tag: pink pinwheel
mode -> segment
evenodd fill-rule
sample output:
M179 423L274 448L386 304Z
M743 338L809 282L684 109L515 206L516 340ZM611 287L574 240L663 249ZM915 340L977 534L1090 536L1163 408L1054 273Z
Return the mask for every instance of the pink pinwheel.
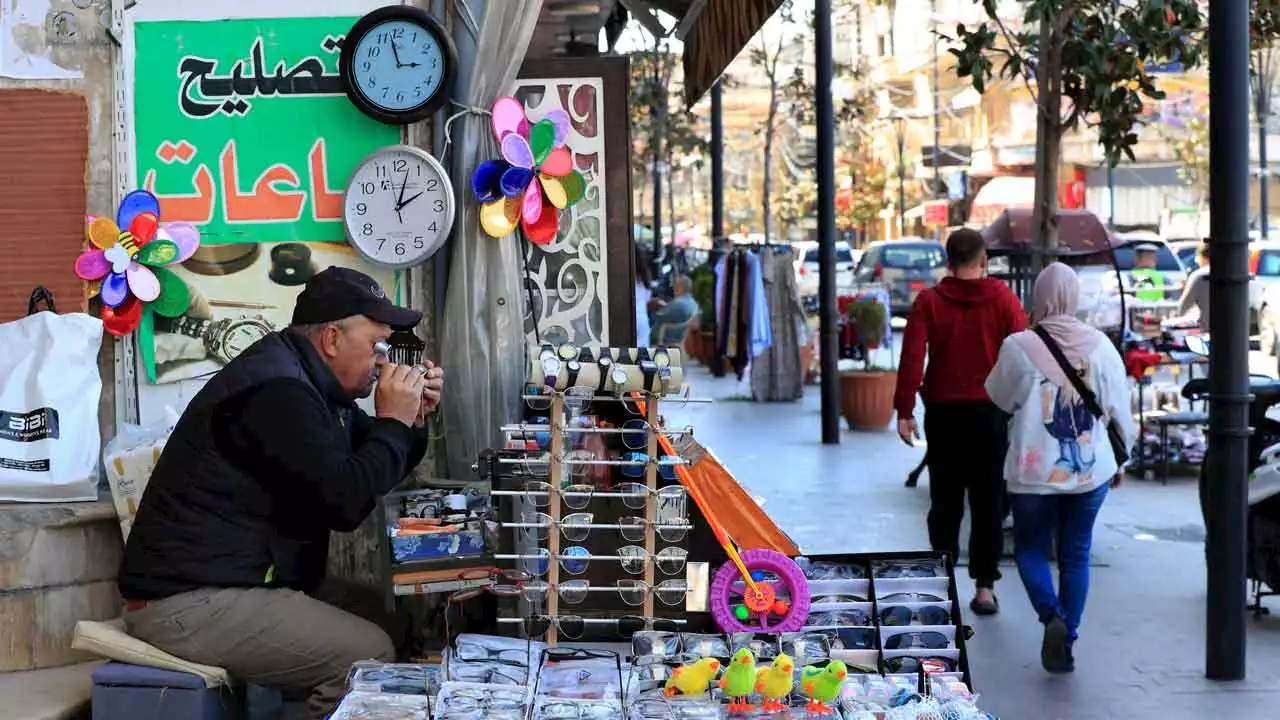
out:
M553 110L537 123L530 126L522 104L513 97L502 97L495 102L492 111L494 134L501 147L502 159L483 161L472 175L472 191L482 205L480 217L482 227L489 236L503 237L521 226L531 243L545 245L555 239L559 229L559 210L572 206L582 199L585 192L585 178L573 166L573 155L565 145L570 127L570 118L564 110Z
M199 231L191 225L174 223L161 225L159 218L160 207L157 198L146 190L136 190L122 200L115 220L104 217L89 217L87 231L90 247L76 259L75 270L80 279L93 284L89 296L100 295L103 305L103 319L105 330L119 337L131 333L140 323L144 302L156 313L174 318L186 312L190 303L190 293L184 281L165 267L186 261L199 248Z

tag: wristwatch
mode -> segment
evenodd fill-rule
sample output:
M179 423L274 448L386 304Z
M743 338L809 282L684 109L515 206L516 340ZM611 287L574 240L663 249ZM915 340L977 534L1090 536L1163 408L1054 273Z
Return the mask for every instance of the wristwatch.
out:
M542 370L544 377L542 382L554 391L562 364L555 351L548 345L544 345L540 353L540 361Z
M641 359L638 364L643 376L643 388L644 392L652 394L654 392L653 387L653 381L658 371L658 366L652 359Z
M598 384L596 390L597 394L602 394L609 380L611 367L613 362L611 349L602 347L600 356L597 360L598 370Z
M569 373L566 386L566 390L575 387L577 384L577 379L582 366L581 362L576 358L567 361L565 365L568 369Z
M563 343L558 347L558 351L559 358L563 361L568 361L577 358L579 355L579 349L574 345L570 343Z
M664 394L668 393L668 388L672 375L672 371L670 365L671 361L667 349L659 347L655 349L653 359L658 368L658 375L660 383L660 391Z
M184 315L176 318L155 317L154 326L157 331L178 334L202 340L209 356L218 363L225 365L255 342L276 330L267 318L261 315L242 316L217 320L199 319Z

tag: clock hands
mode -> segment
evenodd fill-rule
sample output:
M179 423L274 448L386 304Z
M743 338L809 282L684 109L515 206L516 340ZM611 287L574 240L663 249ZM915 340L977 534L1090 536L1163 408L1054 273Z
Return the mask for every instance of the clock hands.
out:
M405 200L400 201L397 205L397 212L405 207L424 194L424 191L419 191L418 193L412 196Z
M391 44L393 55L395 60L397 69L406 67L413 68L421 66L418 62L404 63L400 60L398 53L398 48L395 42L393 40Z
M401 214L401 210L405 204L403 200L407 184L409 174L406 172L399 192L395 208L400 224L403 224L403 218Z

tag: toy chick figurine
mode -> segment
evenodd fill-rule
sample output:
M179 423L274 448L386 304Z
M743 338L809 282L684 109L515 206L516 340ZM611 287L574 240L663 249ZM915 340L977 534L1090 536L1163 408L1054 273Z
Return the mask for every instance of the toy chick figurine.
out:
M760 668L757 675L756 691L762 695L763 701L761 709L766 712L780 712L785 711L790 707L788 702L794 683L795 662L787 654L780 654L768 668Z
M678 694L689 695L700 695L706 692L720 670L720 662L714 658L703 658L692 664L680 666L674 669L665 684L664 693L668 698Z
M754 706L748 702L757 682L757 673L754 655L749 648L740 648L733 656L730 664L725 670L720 682L720 687L724 694L730 701L728 707L729 712L744 712L754 710Z
M822 714L831 714L832 710L829 704L839 697L845 680L848 674L847 666L840 660L831 660L824 669L809 665L802 669L802 693L811 700L807 707L809 713Z

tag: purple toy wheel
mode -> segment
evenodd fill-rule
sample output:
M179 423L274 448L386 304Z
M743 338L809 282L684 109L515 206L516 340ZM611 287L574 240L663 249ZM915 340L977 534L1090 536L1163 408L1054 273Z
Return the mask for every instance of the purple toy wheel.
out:
M809 614L810 596L808 585L802 570L791 558L772 550L756 549L741 552L741 559L746 568L755 578L766 598L750 602L750 598L743 597L749 592L736 565L731 561L724 564L715 575L709 591L709 599L712 615L723 632L779 633L799 631L804 625ZM753 610L748 606L765 601L773 607L762 611ZM735 613L735 609L746 610L747 620L743 622ZM779 601L785 604L785 612L777 612Z

